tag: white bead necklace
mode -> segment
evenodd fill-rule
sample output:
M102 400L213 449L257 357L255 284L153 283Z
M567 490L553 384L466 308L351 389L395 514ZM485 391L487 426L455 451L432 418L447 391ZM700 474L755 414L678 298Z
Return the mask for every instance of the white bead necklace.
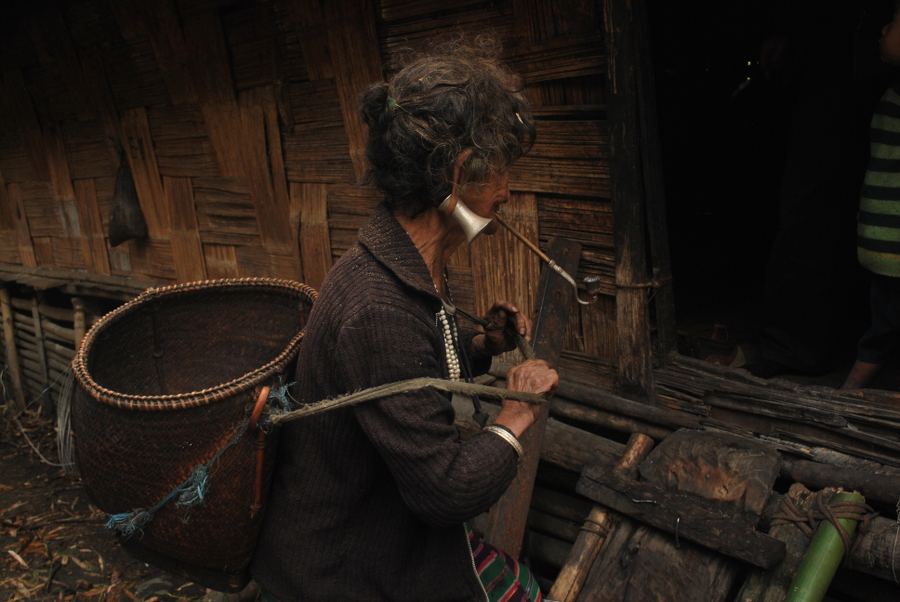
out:
M451 321L448 317L447 313L442 306L437 315L442 325L446 359L450 379L455 381L460 379L460 367L459 358L455 349L456 334L455 321L451 326Z

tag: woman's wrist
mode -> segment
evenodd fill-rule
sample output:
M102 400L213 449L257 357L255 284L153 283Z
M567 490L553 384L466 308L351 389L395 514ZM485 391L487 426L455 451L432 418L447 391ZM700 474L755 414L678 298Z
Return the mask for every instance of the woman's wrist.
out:
M513 411L507 408L503 408L494 421L494 424L502 426L508 429L517 439L521 437L534 422L534 415L528 408L524 411Z
M493 356L487 349L485 345L486 341L486 338L484 334L476 334L471 340L471 350L473 359L491 358Z

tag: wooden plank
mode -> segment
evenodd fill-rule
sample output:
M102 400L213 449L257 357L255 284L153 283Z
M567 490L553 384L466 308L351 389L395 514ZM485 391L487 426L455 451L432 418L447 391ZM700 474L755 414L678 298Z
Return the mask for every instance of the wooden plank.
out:
M658 348L657 357L661 366L665 366L669 352L676 348L677 338L668 231L662 162L657 115L656 95L648 27L648 20L645 0L634 0L632 5L635 17L634 22L635 63L642 172L643 172L648 234L652 267L652 280L662 283L655 291L652 299Z
M781 562L785 553L784 543L753 529L744 517L716 512L702 506L697 498L668 492L652 484L642 483L623 477L615 471L602 474L588 471L584 474L585 480L580 482L577 491L593 500L647 524L674 535L677 531L679 537L693 542L764 569L768 569Z
M156 159L155 151L145 108L141 107L122 111L121 126L125 143L125 153L131 169L139 202L147 224L149 238L155 240L168 240L171 221Z
M573 602L577 599L592 566L605 540L612 522L609 510L601 506L594 506L591 510L547 598L565 602ZM615 469L632 476L637 474L638 467L654 445L654 441L645 435L635 434L630 437L625 453Z
M344 0L325 2L325 19L330 49L334 67L334 77L340 101L345 129L349 143L350 156L356 178L361 178L366 168L365 149L367 131L357 112L359 95L368 85L383 80L374 4L372 0Z
M85 265L89 271L102 274L110 274L110 269L104 230L93 179L74 180L74 188L79 221L81 226L80 237Z
M322 184L300 184L291 182L290 187L292 212L299 210L300 222L299 239L305 283L317 290L321 287L327 273L332 268L332 260L327 215L327 187Z
M206 267L200 235L191 182L189 178L177 178L163 177L163 185L171 214L172 221L171 234L171 241L175 266L176 278L178 282L188 282L207 279Z
M609 124L615 124L610 133L611 195L615 228L617 335L617 350L619 385L629 396L654 397L654 387L647 290L641 287L649 281L645 253L646 238L645 233L646 222L640 154L636 97L635 58L633 37L634 17L629 0L604 0L609 80L607 99Z
M16 183L10 183L7 188L8 197L12 208L12 217L15 223L18 244L19 256L23 265L27 267L37 267L38 263L31 236L27 215L25 211L24 202L20 184Z
M549 413L549 404L544 404L536 421L520 440L525 450L521 469L506 492L490 510L488 525L485 535L486 540L499 547L514 557L519 557L526 524L527 512L534 484ZM534 326L532 343L537 358L547 361L554 369L558 364L560 348L568 318L572 293L570 285L552 270L544 268L538 292L539 314ZM570 273L575 273L580 255L580 244L556 237L545 251L561 267Z
M627 518L608 537L589 575L580 600L656 599L661 600L703 600L707 602L722 602L727 599L740 569L734 560L685 539L682 534L686 519L695 506L713 515L736 517L734 523L726 523L725 528L744 520L744 525L753 524L763 511L773 484L778 474L779 454L767 444L722 433L681 430L664 439L641 465L640 472L647 484L657 487L649 498L637 497L647 492L637 490L633 496L622 495L620 509L629 504L629 512L670 512L676 508L668 496L690 496L690 507L666 517L668 528L664 531ZM582 472L598 475L607 470L589 468ZM657 503L635 501L650 498ZM585 478L583 483L598 483ZM677 524L678 538L673 536Z

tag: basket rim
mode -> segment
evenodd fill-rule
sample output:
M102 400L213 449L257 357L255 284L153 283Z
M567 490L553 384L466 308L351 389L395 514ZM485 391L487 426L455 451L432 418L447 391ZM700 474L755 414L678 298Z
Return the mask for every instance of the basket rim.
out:
M135 308L155 299L212 290L224 291L255 288L279 289L312 304L317 297L317 293L312 287L299 282L283 279L255 277L251 278L231 278L197 281L159 287L151 287L130 301L103 316L86 334L72 364L73 374L80 385L98 402L124 409L151 411L164 411L197 407L223 400L248 390L274 374L283 370L287 363L296 353L304 335L305 329L296 334L281 353L269 362L239 377L212 387L192 392L155 396L120 393L101 386L93 380L87 369L87 359L99 333L110 324L115 322Z

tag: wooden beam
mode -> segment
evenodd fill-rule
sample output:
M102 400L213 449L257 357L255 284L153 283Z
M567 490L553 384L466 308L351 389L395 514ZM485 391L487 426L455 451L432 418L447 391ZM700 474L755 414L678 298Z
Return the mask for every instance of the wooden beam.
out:
M607 101L610 132L611 197L615 227L614 231L617 293L617 354L619 385L629 396L654 397L647 284L650 280L645 250L647 236L643 176L639 140L639 117L637 113L637 85L634 66L636 61L633 42L634 14L629 0L604 0L605 21L608 63Z
M626 515L685 540L693 542L764 569L772 568L786 556L784 543L753 529L746 514L731 514L710 508L707 499L669 492L655 485L637 482L614 471L606 473L589 469L584 472L577 488L577 492Z
M665 366L669 352L675 349L677 340L671 266L662 163L652 59L645 0L631 0L634 13L634 31L637 110L640 127L640 148L643 171L648 234L652 268L652 280L661 283L652 297L657 338L657 356L661 366Z
M522 437L521 441L525 452L519 472L506 492L490 510L485 539L514 557L519 557L526 526L527 513L535 480L549 413L549 404L544 404L536 421ZM554 271L545 267L538 293L539 314L533 330L533 346L537 358L545 360L553 367L557 366L572 300L572 290L570 285ZM557 264L572 275L576 272L581 250L580 244L565 239L553 237L546 252Z

